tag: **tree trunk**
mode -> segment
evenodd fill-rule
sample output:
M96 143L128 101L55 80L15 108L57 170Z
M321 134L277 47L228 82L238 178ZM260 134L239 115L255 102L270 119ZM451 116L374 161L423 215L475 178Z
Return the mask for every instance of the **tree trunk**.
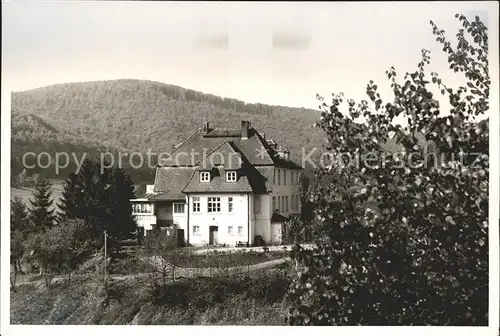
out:
M69 286L71 282L71 272L68 272L66 281L65 282L65 288L69 287Z
M17 272L15 268L14 270L14 278L13 280L11 276L10 278L12 291L13 289L14 293L16 290L15 283L16 285L17 276Z

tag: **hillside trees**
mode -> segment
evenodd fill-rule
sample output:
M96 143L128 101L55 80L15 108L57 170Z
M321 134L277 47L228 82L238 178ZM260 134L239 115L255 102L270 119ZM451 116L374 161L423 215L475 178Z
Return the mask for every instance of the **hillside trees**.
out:
M77 139L84 145L92 140L133 151L145 153L149 149L158 153L171 150L174 146L200 127L209 115L211 122L220 127L239 127L241 120L249 120L262 132L270 135L280 144L287 147L295 159L300 158L302 147L314 148L319 146L321 134L310 126L320 117L318 111L296 108L258 104L249 104L230 98L224 98L158 82L134 80L107 81L61 84L23 92L17 92L12 94L13 118L13 134L16 138L16 145L22 146L24 138L34 138L35 128L29 125L42 123L34 117L51 124L53 129L43 127L43 133L39 137L62 138L68 136ZM283 120L283 127L276 127L276 120ZM304 124L309 125L305 130Z
M55 127L43 119L30 112L21 112L17 106L13 106L12 117L12 132L11 143L12 149L11 170L13 185L26 185L30 182L35 183L34 179L37 173L46 178L55 178L64 179L77 168L77 164L84 156L88 158L98 156L102 153L111 153L115 155L119 153L129 153L130 150L122 146L113 146L109 140L96 141L95 137L80 136L69 130ZM132 169L124 159L123 166L136 181L150 181L154 176L154 169L145 166L140 169ZM73 123L71 127L81 128L86 127L79 123ZM59 158L59 164L56 168L56 155L66 155ZM140 138L133 137L133 142ZM50 155L50 161L47 156ZM111 134L108 138L112 138Z
M20 197L15 197L11 202L10 214L11 218L10 228L11 238L11 251L10 262L14 269L14 276L13 283L15 286L17 275L21 270L20 261L24 252L23 242L26 237L26 233L30 231L30 226L29 224L27 207Z
M370 100L358 103L339 94L333 94L332 104L328 104L319 96L323 113L318 125L327 134L332 166L320 168L317 175L327 176L339 173L334 183L324 184L311 196L317 218L322 222L328 242L319 244L317 250L310 252L301 250L296 254L300 269L288 293L293 305L287 320L293 325L488 325L488 120L478 121L488 110L490 79L488 69L488 30L478 17L470 22L464 15L456 15L463 28L456 35L458 41L454 47L442 31L431 21L433 33L448 57L449 68L463 76L465 84L454 89L436 73L427 73L426 68L430 61L429 51L424 49L416 71L405 75L402 82L394 67L386 72L395 98L391 101L383 102L374 82L370 81L365 91ZM402 150L392 154L385 152L381 144L394 138ZM425 157L427 148L419 140L420 133L433 145L437 159ZM432 89L449 98L450 108L445 110L434 97ZM339 159L347 156L361 159L361 167ZM406 118L407 125L402 126L393 122L397 116ZM367 127L360 127L356 121L361 117L365 118ZM373 203L377 207L366 206L367 202Z
M70 284L71 278L71 274L84 259L89 256L92 249L90 238L86 229L85 221L77 219L70 219L59 225L53 227L44 232L38 232L30 236L26 244L33 253L31 257L37 261L39 266L43 271L46 287L50 287L51 280L57 274L63 274L67 276L65 283L66 287Z

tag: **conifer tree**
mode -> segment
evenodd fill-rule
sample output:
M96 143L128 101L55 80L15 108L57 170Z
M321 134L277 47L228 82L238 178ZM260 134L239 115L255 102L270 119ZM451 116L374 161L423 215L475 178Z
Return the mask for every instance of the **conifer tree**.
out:
M112 241L131 237L136 228L135 222L132 217L130 199L134 197L134 186L128 174L122 169L117 168L101 169L98 161L86 160L77 174L71 174L65 183L59 207L61 211L59 215L60 220L80 218L85 220L92 237L97 244L101 246L104 229L111 239L109 246L113 245Z
M106 186L108 196L107 199L111 214L111 220L109 224L109 234L118 239L124 239L131 238L136 231L136 223L132 216L132 209L130 199L134 198L134 185L128 174L122 168L115 168L111 171L109 185Z
M99 238L99 235L103 232L106 220L105 212L104 210L106 205L101 203L103 196L103 191L100 187L101 178L97 162L87 159L83 163L78 173L74 173L69 176L64 185L62 196L59 205L61 211L59 214L60 221L67 219L84 219L88 225L88 228L94 238Z
M27 207L20 197L16 196L11 202L11 217L10 230L11 238L11 263L14 267L15 277L20 270L20 260L23 254L23 242L30 230Z
M28 232L30 228L28 217L28 211L26 205L20 197L16 196L11 202L11 223L10 228L12 233L16 231L23 232Z
M35 189L33 193L33 198L34 199L30 200L31 206L29 217L33 230L38 232L40 231L44 231L54 225L55 218L53 206L52 189L52 185L50 181L46 179L42 179L35 185Z

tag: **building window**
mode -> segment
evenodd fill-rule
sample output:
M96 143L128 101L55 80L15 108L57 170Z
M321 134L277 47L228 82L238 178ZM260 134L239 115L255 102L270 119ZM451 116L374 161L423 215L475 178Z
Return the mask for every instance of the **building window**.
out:
M238 226L238 235L243 235L243 226Z
M233 211L233 197L228 197L228 212L232 213Z
M153 208L152 204L145 203L139 204L141 203L135 203L137 204L133 204L133 213L137 213L152 214L153 212Z
M291 174L291 184L294 185L295 183L295 178L296 172L292 171Z
M274 169L273 172L273 185L276 185L276 169Z
M294 201L295 201L294 195L291 195L291 202L290 207L292 211L295 209L295 205Z
M285 208L285 200L284 196L280 196L281 200L280 212L284 212Z
M179 214L184 213L184 208L185 204L183 203L174 203L173 206L173 211L175 214Z
M256 214L260 214L261 212L261 197L257 195L256 195L254 199L254 203L255 211Z
M276 198L274 195L272 198L272 212L275 212L277 210L276 205Z
M285 170L283 170L283 180L284 180L283 184L286 185L287 185L287 171Z
M200 172L200 182L210 182L210 172Z
M288 214L289 210L289 196L285 196L285 212L287 212Z
M228 226L228 235L233 235L234 234L233 230L233 226Z
M200 198L198 197L193 197L193 201L192 205L193 203L192 211L195 212L199 212L201 211L201 207Z
M200 235L200 227L198 226L193 226L193 235L198 236Z
M237 175L235 171L230 171L226 172L226 181L229 182L236 182L237 178Z
M221 210L220 197L208 197L208 211L209 213L220 212Z
M280 169L277 169L277 173L278 185L281 185L281 174Z

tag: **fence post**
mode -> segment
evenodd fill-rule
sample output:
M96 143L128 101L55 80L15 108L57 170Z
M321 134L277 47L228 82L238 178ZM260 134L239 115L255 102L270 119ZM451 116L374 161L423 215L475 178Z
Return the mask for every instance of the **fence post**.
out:
M104 281L106 287L107 285L107 233L105 229L104 234Z
M209 252L208 254L208 259L209 273L209 277L212 277L211 260L211 257Z

